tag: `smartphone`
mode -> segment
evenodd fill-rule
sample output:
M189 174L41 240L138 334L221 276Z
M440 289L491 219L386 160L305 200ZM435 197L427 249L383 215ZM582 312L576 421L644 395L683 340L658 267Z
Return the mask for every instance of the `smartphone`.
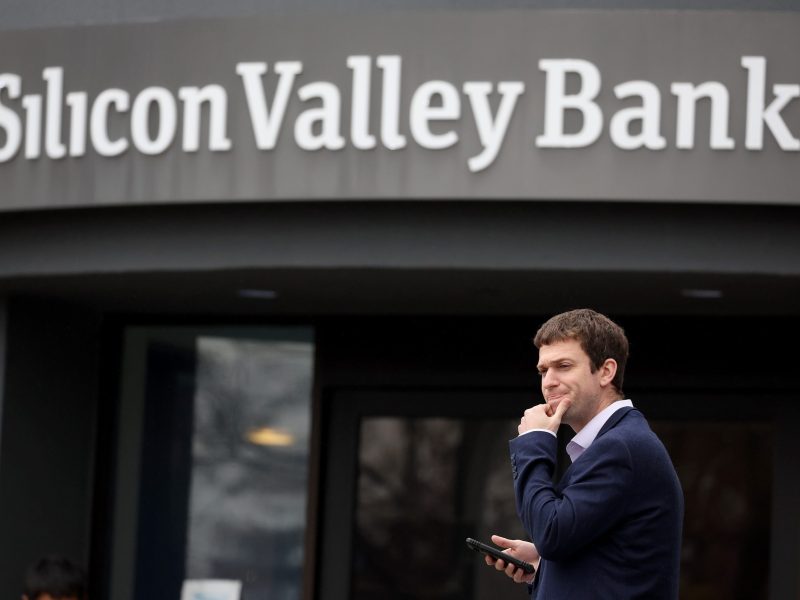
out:
M467 538L466 543L469 548L477 552L479 552L515 565L517 567L522 569L525 573L530 574L534 573L535 569L533 565L512 556L495 547L483 543L472 538Z

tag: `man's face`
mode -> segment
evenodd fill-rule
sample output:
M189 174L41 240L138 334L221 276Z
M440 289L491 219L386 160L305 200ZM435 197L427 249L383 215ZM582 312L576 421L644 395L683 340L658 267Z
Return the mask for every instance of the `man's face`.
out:
M601 369L592 374L591 361L577 340L569 339L540 347L537 368L540 374L542 395L554 411L562 400L569 399L570 405L563 417L563 422L568 424L577 432L595 415L600 404L603 389L601 385Z

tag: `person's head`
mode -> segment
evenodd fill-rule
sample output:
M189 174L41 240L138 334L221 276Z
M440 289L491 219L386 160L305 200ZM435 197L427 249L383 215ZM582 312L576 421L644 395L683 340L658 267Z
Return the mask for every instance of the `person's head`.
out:
M564 399L569 399L570 407L562 420L578 431L600 410L612 402L623 397L622 385L628 353L628 342L622 328L603 315L588 309L581 309L567 312L554 316L541 326L533 340L539 351L538 369L542 377L542 392L547 402L554 408Z
M23 600L85 600L87 596L86 574L82 569L66 558L54 556L37 559L28 569L25 575L24 590L22 596Z

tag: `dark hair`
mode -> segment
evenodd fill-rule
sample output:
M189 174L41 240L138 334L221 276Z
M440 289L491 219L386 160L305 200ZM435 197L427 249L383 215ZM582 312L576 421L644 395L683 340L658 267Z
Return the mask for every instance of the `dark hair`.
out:
M48 594L54 598L64 598L75 597L82 600L87 597L86 573L79 567L66 558L57 556L49 556L38 559L26 571L23 595L27 596L29 600L36 600L40 595Z
M537 348L554 343L571 339L577 340L589 358L594 372L609 358L614 359L618 366L612 384L620 395L624 395L622 389L625 367L629 352L629 345L623 329L607 317L590 309L578 309L556 315L543 324L535 335L534 343Z

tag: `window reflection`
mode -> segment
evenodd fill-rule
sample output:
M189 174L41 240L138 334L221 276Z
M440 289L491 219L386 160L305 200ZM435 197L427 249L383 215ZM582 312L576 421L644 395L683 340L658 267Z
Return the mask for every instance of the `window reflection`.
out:
M768 597L769 558L771 505L773 436L771 426L757 423L657 423L652 427L668 448L684 489L686 511L683 536L681 574L681 598L687 600L701 600L721 598L750 600Z
M518 598L525 590L486 568L478 555L467 550L463 539L470 537L488 540L490 533L501 532L517 537L524 535L516 515L507 445L516 424L512 421L429 418L368 418L361 423L356 529L354 548L353 598L361 600L428 598L446 599L487 598Z
M299 598L301 587L309 444L311 383L313 347L307 334L305 340L257 339L206 336L196 338L197 359L186 576L193 579L222 578L243 580L243 598Z
M495 420L381 417L364 419L361 424L352 587L352 597L359 600L430 598L442 599L500 600L524 597L526 590L484 566L478 556L465 550L464 537L488 540L490 533L505 533L512 537L526 538L517 518L506 441L515 435L516 420ZM770 426L751 423L656 422L652 425L670 452L684 490L686 511L682 552L681 598L686 600L766 598L769 567L769 533L771 505L773 437Z

